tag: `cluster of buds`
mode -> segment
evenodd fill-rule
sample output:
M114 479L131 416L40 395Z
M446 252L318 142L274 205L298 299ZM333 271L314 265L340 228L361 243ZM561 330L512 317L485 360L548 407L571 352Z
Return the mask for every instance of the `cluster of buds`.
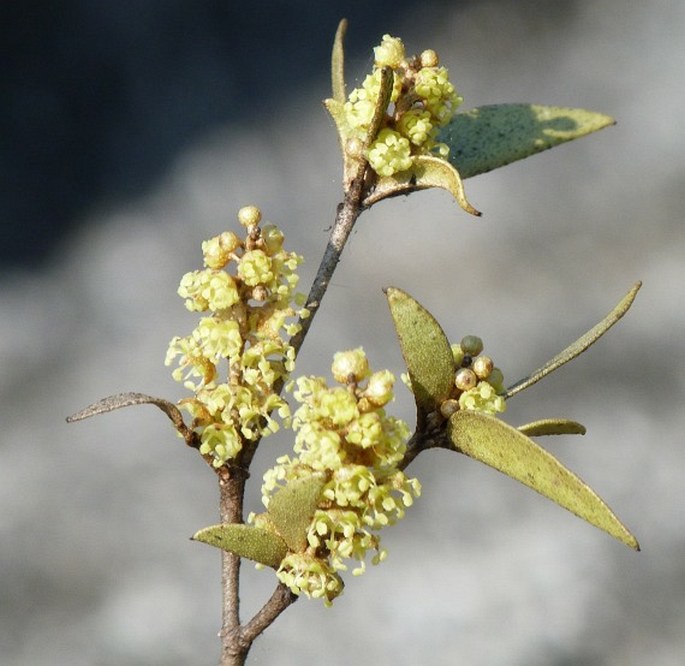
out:
M284 382L294 367L295 350L287 342L299 329L293 318L307 316L302 296L294 292L299 278L295 272L303 258L283 249L283 233L274 224L260 226L261 212L254 206L247 206L238 211L238 220L246 231L243 240L230 230L202 243L205 269L184 274L178 292L189 311L208 312L189 336L172 338L166 357L166 366L177 360L178 366L171 375L196 395L180 402L193 418L193 427L200 437L200 453L211 457L214 467L220 467L239 453L245 440L256 440L277 430L279 425L271 416L274 412L286 420L290 415L288 405L274 390L275 384Z
M366 157L373 170L381 176L390 176L410 168L415 155L428 154L446 159L449 153L448 145L436 141L437 131L451 120L462 100L449 80L447 68L439 66L439 58L435 51L427 50L411 58L407 58L402 40L385 34L379 46L374 48L375 63L372 73L367 76L360 87L353 90L344 106L345 117L349 126L358 139L363 140L371 125L381 89L381 69L388 66L393 72L393 85L390 99L391 105L376 137L368 147Z
M386 555L376 531L399 520L420 493L420 483L415 479L409 479L397 466L405 453L409 430L403 421L386 415L383 407L393 399L394 376L387 370L372 373L363 349L335 353L332 375L339 384L330 388L322 377L301 377L295 382L294 395L300 406L293 416L293 428L297 433L294 449L296 457L283 456L277 460L277 465L265 474L262 490L264 504L268 507L274 492L290 481L313 475L322 476L326 481L307 534L307 546L304 552L287 554L276 574L294 593L322 599L327 605L342 592L343 584L338 572L348 570L344 560L355 560L360 563L353 571L354 576L364 573L367 550L375 551L372 562L378 564ZM258 528L269 519L265 513L250 518Z
M482 354L484 346L482 340L478 336L469 335L462 338L461 343L451 345L456 369L454 385L452 395L441 404L441 413L447 418L457 410L471 410L478 411L493 415L505 411L506 403L501 394L504 390L503 381L503 374L490 357Z

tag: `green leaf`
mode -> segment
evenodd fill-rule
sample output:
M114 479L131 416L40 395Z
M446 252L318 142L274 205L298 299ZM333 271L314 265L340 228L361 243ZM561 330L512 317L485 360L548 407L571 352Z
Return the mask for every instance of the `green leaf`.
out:
M441 158L425 155L415 156L411 168L394 176L379 178L375 188L364 200L364 206L368 207L381 200L390 197L409 194L414 191L432 188L441 188L447 190L454 198L463 210L475 216L481 216L480 212L470 204L466 197L461 177L458 171L449 163Z
M527 377L510 386L503 395L507 399L536 383L547 375L578 356L590 347L624 316L631 306L641 286L642 282L637 282L605 318L540 368Z
M529 487L614 537L635 550L639 550L638 542L598 495L593 490L549 453L519 431L494 417L473 411L459 411L452 415L448 422L448 437L458 451L494 468Z
M398 336L403 357L407 367L418 410L426 413L435 411L445 399L449 397L454 381L454 360L448 339L439 324L431 314L407 293L397 288L388 287L385 291Z
M331 59L331 67L332 95L335 100L341 103L345 102L346 96L344 70L344 39L347 28L347 19L342 19L339 23L335 36Z
M220 524L204 528L198 531L191 539L200 541L273 568L277 569L287 553L288 549L283 539L276 534L267 530L243 524L233 523L235 524Z
M525 104L501 104L478 107L467 112L457 114L441 131L437 139L450 147L450 161L460 173L463 179L484 173L571 140L576 139L614 124L616 120L606 115L581 109Z
M564 419L544 419L519 426L517 430L528 437L539 436L554 435L575 434L582 435L586 434L586 428L581 424L575 421Z
M317 508L326 479L319 475L312 475L290 481L275 493L270 500L267 512L275 528L292 552L303 552L307 545L307 532L314 514Z

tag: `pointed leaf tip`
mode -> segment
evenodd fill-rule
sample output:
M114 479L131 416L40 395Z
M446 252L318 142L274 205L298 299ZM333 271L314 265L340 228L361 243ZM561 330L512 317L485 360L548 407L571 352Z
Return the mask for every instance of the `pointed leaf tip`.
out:
M519 431L494 417L473 411L459 411L452 415L448 422L448 437L458 451L493 468L522 483L634 549L639 551L639 545L636 539L598 495L578 477L565 467L553 456Z
M438 157L422 155L416 157L413 169L416 176L416 188L421 189L437 187L447 190L454 198L462 209L475 216L479 217L483 214L472 206L466 197L461 175L454 165Z
M489 171L599 130L616 123L612 117L596 112L580 109L528 104L499 104L479 107L463 113L456 114L452 121L441 130L438 140L450 146L450 160L464 179Z
M477 217L483 215L467 200L461 176L455 167L444 159L428 155L419 155L414 157L412 166L407 170L391 176L379 178L373 190L364 200L364 206L368 207L384 199L402 195L406 195L416 191L434 188L440 188L448 191L463 210Z
M276 534L267 530L243 524L231 523L233 524L221 524L207 527L200 530L193 535L192 539L208 544L270 567L277 569L287 553L287 547L284 541Z
M606 317L556 356L534 372L529 376L508 387L503 396L507 399L538 382L544 377L575 358L589 348L623 317L630 308L643 282L638 280Z
M407 293L397 288L388 287L385 291L399 340L402 353L411 381L417 407L425 413L435 411L450 394L454 380L454 360L448 339L439 324L430 313Z

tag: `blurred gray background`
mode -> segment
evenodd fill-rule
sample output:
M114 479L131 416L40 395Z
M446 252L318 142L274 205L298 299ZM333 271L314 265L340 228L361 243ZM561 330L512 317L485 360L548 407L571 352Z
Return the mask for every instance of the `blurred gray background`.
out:
M361 218L299 360L300 373L327 373L333 351L363 344L375 368L403 369L381 288L391 284L408 290L436 315L451 338L478 333L511 383L542 363L605 315L637 278L645 281L632 312L589 353L511 401L506 419L515 424L547 416L575 417L589 427L585 438L559 438L542 442L598 491L637 535L644 551L635 553L522 486L464 457L433 450L408 468L423 484L424 494L402 522L383 536L390 558L358 579L348 575L345 594L329 609L304 598L287 611L252 648L251 664L295 664L676 665L685 662L684 375L682 371L685 177L684 91L685 4L676 0L402 2L248 3L147 1L139 2L2 3L3 63L0 340L0 664L98 666L212 664L218 660L219 552L187 538L217 519L217 492L212 472L178 440L162 413L145 405L67 427L64 417L100 397L131 389L178 400L184 394L162 363L169 338L189 333L195 322L175 293L181 274L200 265L200 241L234 225L237 208L253 202L286 231L289 246L305 255L302 290L313 278L340 195L340 166L334 130L319 101L329 94L328 53L338 18L350 17L348 83L371 65L370 50L385 31L403 37L410 53L435 47L469 106L508 101L586 107L617 116L618 126L466 182L467 194L485 216L471 219L444 192L432 191L380 204ZM257 610L273 589L273 574L244 566L244 617ZM246 509L259 510L260 475L291 443L277 436L266 440L256 461ZM411 398L399 385L395 412L412 422Z

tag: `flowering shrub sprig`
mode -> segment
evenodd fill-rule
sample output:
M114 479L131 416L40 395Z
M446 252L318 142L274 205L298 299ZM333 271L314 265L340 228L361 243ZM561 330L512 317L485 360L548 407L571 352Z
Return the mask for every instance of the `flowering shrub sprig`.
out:
M434 50L407 58L402 40L385 34L374 52L374 67L359 87L345 94L343 39L347 22L339 23L332 55L332 97L324 102L336 125L343 159L343 192L327 248L307 299L295 292L301 256L284 249L284 235L275 225L261 223L261 211L250 205L237 213L245 234L226 231L202 243L204 268L185 273L177 290L189 311L200 313L199 323L189 335L171 339L165 364L177 364L171 375L193 393L178 404L192 416L189 427L175 404L140 393L124 393L104 399L66 419L71 422L133 404L154 404L165 412L188 445L199 451L219 477L221 523L198 531L194 538L222 549L222 664L242 664L254 639L301 595L322 599L327 606L344 590L341 574L354 561L353 575L363 574L369 550L374 565L387 557L377 532L401 519L420 492L420 484L403 471L420 452L438 447L470 456L523 483L635 549L640 549L637 540L590 487L530 438L544 435L585 434L583 425L567 419L543 419L515 428L496 417L505 410L506 400L582 353L626 313L640 286L639 282L600 323L525 379L505 389L501 372L484 352L481 339L471 335L452 346L434 316L404 291L390 286L385 290L408 373L406 379L416 404L416 425L411 437L408 425L384 411L393 398L394 376L387 370L372 372L362 348L335 354L332 369L335 386L315 375L291 380L297 353L326 292L346 242L361 211L386 198L436 186L447 190L467 213L480 214L466 199L461 178L477 175L611 125L613 118L590 111L526 104L502 104L456 112L462 101ZM263 478L262 497L266 510L244 521L244 489L258 443L281 426L294 432L293 454L280 457ZM247 624L240 624L238 585L241 556L274 569L279 582L271 598ZM285 386L299 405L293 414L281 391Z

